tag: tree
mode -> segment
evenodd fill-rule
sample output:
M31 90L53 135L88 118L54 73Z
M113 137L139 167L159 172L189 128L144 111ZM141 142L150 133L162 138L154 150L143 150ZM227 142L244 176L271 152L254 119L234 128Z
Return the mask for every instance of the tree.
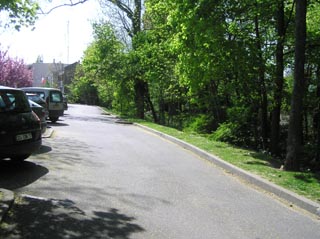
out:
M309 78L310 80L307 93L307 101L305 101L304 105L307 105L312 118L311 125L313 130L309 130L315 135L310 137L311 141L306 143L313 146L308 152L312 152L314 156L311 160L312 167L316 170L320 170L320 57L318 53L320 49L320 45L318 44L320 39L320 34L319 27L320 21L319 17L320 11L320 2L312 1L308 7L307 28L308 42L306 50L306 54L308 62L307 66L313 74Z
M9 21L4 23L4 26L8 27L9 26L14 26L15 29L19 31L22 26L29 26L34 24L37 18L37 13L40 8L38 3L32 0L14 0L10 1L1 1L0 4L0 12L3 11L8 12Z
M276 59L276 67L275 80L274 87L275 85L274 96L274 101L272 111L272 115L270 143L270 150L273 155L279 155L279 149L280 125L280 118L282 99L284 79L283 73L284 71L284 49L285 27L284 4L284 0L279 0L276 9L277 23L276 27L277 31L277 36Z
M305 63L306 29L307 0L296 0L295 31L295 53L294 76L294 83L292 96L291 103L290 118L289 125L287 147L287 152L284 166L285 170L300 170L300 157L302 142L302 118L303 102L305 82Z
M132 0L127 1L121 0L103 0L102 3L105 1L113 4L121 11L126 15L126 17L122 17L123 21L123 26L132 40L132 47L133 51L137 49L139 41L135 41L135 37L140 33L142 29L141 25L142 25L141 19L142 11L142 0ZM144 117L144 107L148 85L140 76L139 70L137 68L136 74L132 75L133 76L135 96L136 114L137 117L143 119ZM130 23L128 24L124 21L129 18ZM133 63L137 61L138 60L133 60Z
M69 89L71 93L70 97L73 102L78 102L84 104L92 105L96 105L99 104L98 99L98 94L97 87L94 82L93 78L88 77L88 73L85 73L81 64L79 64L76 69L75 76L75 77L71 85L68 86Z
M1 51L0 49L0 85L3 85L13 87L20 87L31 86L32 84L32 74L31 70L27 68L28 67L24 64L23 60L17 59L13 59L8 56L6 51Z
M94 40L86 50L81 65L77 70L78 74L71 86L71 91L78 102L87 102L90 98L90 104L99 104L118 111L126 113L132 112L132 88L133 90L132 64L129 53L124 51L124 46L116 37L111 25L105 22L93 23Z

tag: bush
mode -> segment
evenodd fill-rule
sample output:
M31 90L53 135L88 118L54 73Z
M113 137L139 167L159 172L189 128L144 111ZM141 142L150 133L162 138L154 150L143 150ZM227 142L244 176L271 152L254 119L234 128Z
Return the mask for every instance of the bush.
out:
M184 126L184 131L189 132L194 132L202 134L206 134L210 133L215 129L215 125L213 117L206 115L202 114L193 118L187 122L185 128Z
M220 125L216 131L212 133L210 137L209 138L216 141L219 141L231 143L236 143L238 140L236 136L236 133L238 129L238 126L234 123L227 122L220 124Z

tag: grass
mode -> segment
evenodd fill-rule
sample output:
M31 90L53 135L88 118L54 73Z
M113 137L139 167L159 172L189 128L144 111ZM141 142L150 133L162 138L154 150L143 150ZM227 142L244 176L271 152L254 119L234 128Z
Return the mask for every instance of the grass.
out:
M159 131L172 136L189 143L199 148L219 157L219 158L247 171L255 174L267 180L314 201L320 203L320 175L310 172L291 172L280 170L281 164L268 155L262 153L233 146L226 143L209 140L207 137L195 134L183 132L175 129L163 126L150 122L133 119L129 120Z

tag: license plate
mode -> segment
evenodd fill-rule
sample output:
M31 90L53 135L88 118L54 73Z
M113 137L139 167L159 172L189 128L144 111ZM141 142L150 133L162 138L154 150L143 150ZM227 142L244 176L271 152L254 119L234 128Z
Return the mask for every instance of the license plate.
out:
M54 104L52 105L51 105L50 109L55 110L60 110L61 108L59 104Z
M22 141L30 139L32 139L32 134L31 133L28 133L24 134L16 135L16 141Z

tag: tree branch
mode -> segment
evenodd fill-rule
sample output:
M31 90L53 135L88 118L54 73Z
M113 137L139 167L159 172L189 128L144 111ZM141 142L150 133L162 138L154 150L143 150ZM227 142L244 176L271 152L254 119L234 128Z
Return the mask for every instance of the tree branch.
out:
M132 30L130 26L123 15L122 16L120 12L118 12L118 14L120 21L121 21L124 28L127 33L131 38L132 36Z
M107 0L109 1L116 5L119 9L123 11L127 14L128 18L132 20L133 16L133 11L126 5L119 0Z
M42 14L46 15L59 8L64 7L70 7L85 3L86 2L89 0L80 0L76 2L74 2L71 0L68 2L70 3L66 3L64 4L58 5L50 9L50 10L46 12L41 9L39 10L41 11L40 14Z

